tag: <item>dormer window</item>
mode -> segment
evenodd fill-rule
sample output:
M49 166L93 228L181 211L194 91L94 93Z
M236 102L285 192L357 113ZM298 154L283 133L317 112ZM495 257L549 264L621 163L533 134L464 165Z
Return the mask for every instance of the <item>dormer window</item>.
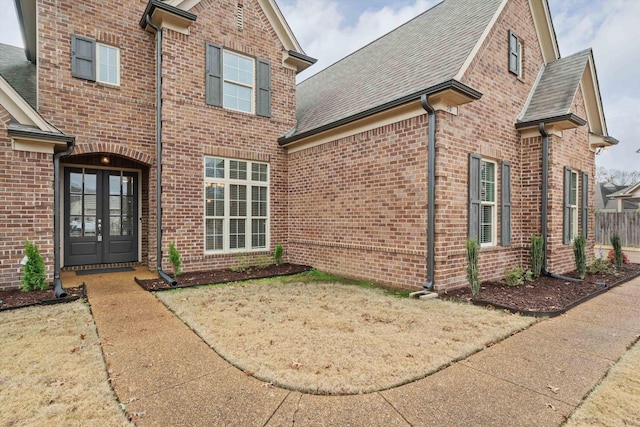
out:
M509 29L509 71L519 77L523 76L522 75L522 46L521 39L513 32Z

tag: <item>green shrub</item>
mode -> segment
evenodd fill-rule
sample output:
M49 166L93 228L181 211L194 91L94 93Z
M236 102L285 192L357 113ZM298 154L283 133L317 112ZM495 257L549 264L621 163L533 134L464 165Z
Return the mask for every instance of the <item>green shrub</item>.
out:
M624 261L624 256L621 247L621 240L619 234L613 234L610 238L614 253L614 265L617 267L621 267Z
M505 268L504 273L505 277L505 281L508 286L519 286L523 285L525 281L533 281L533 274L531 270L526 270L518 266L514 266L509 268Z
M179 252L176 248L174 242L170 242L169 247L169 260L173 267L174 275L176 278L182 274L181 262L181 258Z
M478 269L478 255L479 249L477 237L472 239L468 239L466 242L467 268L467 277L472 293L474 296L478 294L480 289L480 283Z
M283 248L282 244L277 244L274 249L273 257L276 264L277 265L278 265L282 264L283 252Z
M573 249L574 251L574 257L576 270L580 278L584 279L586 272L586 256L585 247L586 241L583 235L581 235L574 239Z
M543 251L544 247L544 241L542 236L531 236L530 259L530 263L533 276L537 278L541 275L542 266L544 255Z
M247 254L243 253L237 253L236 255L237 263L229 268L231 271L238 272L247 272L250 268L251 266Z
M25 254L27 258L26 264L23 267L22 285L21 289L26 292L34 290L45 290L49 287L46 281L46 272L44 261L36 245L27 241L25 243Z
M616 269L614 264L607 258L600 257L598 258L594 258L587 266L587 271L591 274L600 274L598 273L607 274L616 274Z

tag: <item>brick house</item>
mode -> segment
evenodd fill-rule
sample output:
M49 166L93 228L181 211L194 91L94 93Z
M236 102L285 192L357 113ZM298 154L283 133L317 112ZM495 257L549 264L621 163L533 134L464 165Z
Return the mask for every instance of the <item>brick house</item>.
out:
M592 248L593 181L595 148L616 143L607 133L591 50L560 58L546 0L447 0L297 86L295 74L316 62L303 52L273 0L168 0L130 1L114 7L103 2L79 1L68 7L48 0L15 0L26 46L24 50L0 45L0 194L7 203L0 208L0 286L18 286L24 240L37 242L45 258L50 279L58 283L60 268L141 263L155 269L168 268L168 243L176 242L186 272L237 265L239 255L250 258L268 255L277 242L284 245L287 259L337 273L403 287L446 289L465 284L464 242L470 235L479 237L482 278L498 278L506 266L527 262L529 236L542 232L547 236L547 269L562 272L572 268L571 239L584 231Z

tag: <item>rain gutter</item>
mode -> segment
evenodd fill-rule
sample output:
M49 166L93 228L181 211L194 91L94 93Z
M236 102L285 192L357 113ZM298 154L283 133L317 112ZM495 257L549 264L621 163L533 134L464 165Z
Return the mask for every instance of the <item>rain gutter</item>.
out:
M157 222L156 226L157 266L157 272L160 277L172 287L177 286L177 281L164 272L162 268L162 165L162 29L152 23L149 13L146 16L146 23L156 31L156 216Z
M421 99L423 95L432 95L450 89L474 100L481 99L482 93L464 84L453 79L402 97L375 107L327 124L301 133L296 135L287 137L286 135L277 139L280 146L285 146L298 140L342 126L380 112L399 106L418 99Z
M427 291L433 290L434 282L435 222L435 131L436 121L434 108L428 103L428 94L422 94L420 98L421 104L428 116L428 152L427 173L428 177L427 184L427 256L427 281L422 288Z
M67 296L67 294L62 287L60 276L60 199L60 170L60 158L67 156L72 153L75 145L75 137L67 137L67 149L61 152L55 153L53 157L54 163L54 294L56 298L63 298Z
M558 279L578 282L582 280L578 279L559 275L547 270L547 256L548 218L548 190L549 160L549 137L544 122L540 122L538 125L538 129L542 137L542 171L541 216L541 232L543 239L543 252L542 273L546 276Z

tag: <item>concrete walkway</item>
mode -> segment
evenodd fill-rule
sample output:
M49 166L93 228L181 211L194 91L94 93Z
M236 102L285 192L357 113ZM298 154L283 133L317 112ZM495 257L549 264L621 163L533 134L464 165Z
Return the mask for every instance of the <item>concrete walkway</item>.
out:
M640 334L640 278L618 287L556 318L543 321L516 335L422 380L390 390L359 396L314 396L272 387L245 375L222 359L151 294L142 290L134 281L132 272L81 277L87 284L89 300L98 330L113 387L119 399L139 426L418 426L520 425L556 426L562 423ZM139 277L152 276L142 267L135 274Z

